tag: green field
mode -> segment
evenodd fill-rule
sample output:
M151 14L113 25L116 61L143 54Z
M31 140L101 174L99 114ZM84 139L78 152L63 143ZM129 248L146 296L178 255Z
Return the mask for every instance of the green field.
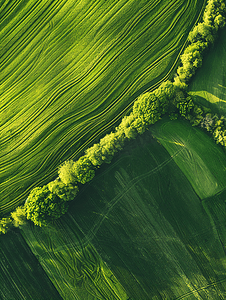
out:
M42 268L36 257L33 254L19 231L9 232L6 236L1 235L0 240L0 300L18 300L22 299L31 300L62 300L60 295Z
M92 244L87 241L84 243L80 238L81 233L74 219L67 216L66 218L58 221L52 226L42 229L27 225L22 228L22 233L31 249L40 262L46 273L58 290L63 299L67 300L82 299L93 300L97 299L116 300L127 300L128 298L124 289L112 272L101 258Z
M183 300L225 300L226 289L226 153L206 132L182 119L172 121L168 117L164 117L132 141L126 141L124 149L116 154L110 164L102 164L93 180L79 187L80 191L74 200L70 202L68 212L48 226L40 228L29 221L19 228L13 228L5 235L0 235L0 300ZM91 145L113 129L130 110L136 98L144 92L154 90L164 81L173 77L190 30L201 17L207 1L203 0L78 0L37 0L0 1L0 162L0 216L4 216L25 200L32 188L45 184L57 177L57 167L67 159L76 159ZM214 47L209 50L189 89L189 93L196 96L197 101L219 113L226 114L226 83L224 78L226 50L226 32L222 30Z
M10 211L25 200L32 187L43 185L55 177L57 168L61 162L69 158L76 158L86 148L112 128L130 108L135 98L145 91L151 90L173 75L179 56L185 45L189 32L199 18L207 1L189 0L169 0L137 1L133 0L107 1L80 1L15 0L11 1L2 1L0 8L0 37L1 41L0 50L1 85L0 92L0 209L1 216Z
M212 196L220 192L226 188L226 157L225 153L221 147L215 144L215 142L203 131L199 128L192 127L188 121L186 122L181 120L171 121L168 119L164 119L156 124L150 129L154 135L167 150L174 159L174 160L186 176L190 182L195 191L201 199Z
M84 274L84 270L91 270L92 262L97 256L97 262L94 269L101 263L107 267L111 276L106 276L109 282L113 282L111 288L106 286L106 282L100 275L102 295L95 288L95 274L89 282L88 275L82 287L86 287L87 299L118 299L113 292L118 293L120 299L146 300L153 299L204 299L224 299L226 291L226 260L224 243L226 230L225 219L226 209L225 202L225 191L204 199L202 203L189 181L177 164L176 158L184 151L180 146L172 155L157 140L152 138L152 132L149 131L128 144L124 150L115 157L111 164L100 169L94 180L85 186L77 197L76 202L72 203L68 213L53 225L44 229L31 225L22 228L22 233L32 251L38 258L44 269L64 299L82 299L79 293L81 288L76 285L78 275ZM208 157L213 162L211 166L204 160L210 172L214 172L214 163L218 165L218 158L215 154L215 144L207 144L210 150ZM189 128L184 120L180 125L184 130L178 131L177 142L183 139L188 142L184 137L185 128ZM195 129L190 126L190 136L196 137ZM174 121L166 125L172 127L179 121ZM94 254L86 254L86 248ZM100 298L94 298L95 292ZM81 274L78 270L79 264L81 269ZM205 173L207 169L201 169ZM195 150L199 154L199 149Z
M211 108L214 112L226 115L226 86L225 75L226 67L225 63L226 55L226 33L224 27L219 33L217 40L213 47L207 53L204 58L202 67L198 70L196 74L193 78L189 86L189 90L191 94L197 96L197 101L203 105Z

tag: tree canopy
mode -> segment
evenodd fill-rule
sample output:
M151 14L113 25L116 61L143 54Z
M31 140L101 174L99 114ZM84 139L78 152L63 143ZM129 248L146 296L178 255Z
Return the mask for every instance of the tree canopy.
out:
M35 225L41 226L49 224L51 222L67 212L68 207L68 203L66 202L55 194L51 193L47 186L37 187L33 189L29 195L27 200L25 204L25 209L27 218L34 222Z

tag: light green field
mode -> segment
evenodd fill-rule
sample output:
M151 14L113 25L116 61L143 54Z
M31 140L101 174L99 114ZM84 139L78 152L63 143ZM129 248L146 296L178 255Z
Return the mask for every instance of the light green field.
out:
M179 120L171 121L168 119L164 119L154 125L150 130L154 135L167 150L173 158L176 163L187 177L195 191L201 199L212 196L226 188L226 155L222 148L213 141L205 132L198 128L192 127L188 121Z
M226 67L225 63L226 55L226 35L225 28L220 31L215 44L214 45L207 54L205 54L202 67L198 70L196 74L193 78L189 86L189 90L191 94L197 96L197 101L207 107L210 107L213 111L221 114L226 115L226 86L225 75Z
M93 299L118 299L113 294L113 290L121 295L121 299L143 300L158 299L215 300L224 299L226 291L226 259L221 234L225 234L226 230L225 219L226 209L223 204L224 194L221 194L221 216L216 226L217 217L210 210L219 207L215 204L206 208L202 203L187 178L175 162L174 158L183 153L183 148L179 148L171 156L157 140L152 138L152 133L149 131L127 145L124 150L115 157L111 164L100 169L96 177L82 189L76 200L71 206L68 213L52 226L46 229L30 226L22 227L23 235L45 270L64 299L71 299L73 295L80 299L78 280L78 264L83 275L88 268L90 274L92 262L97 258L101 258L102 264L107 266L112 273L111 277L116 284L111 286L112 290L106 289L106 281L103 280L103 291L112 292L112 298L101 296ZM88 300L88 293L99 293L94 289L86 288ZM87 247L95 255L86 254ZM89 282L90 285L92 281L94 287L97 281L93 279ZM99 262L93 268L94 275ZM214 161L216 157L211 157L211 151L208 156ZM82 256L80 249L85 249ZM106 280L111 281L107 275ZM191 135L197 135L192 131Z
M69 158L76 158L87 147L111 129L130 108L135 98L145 91L152 90L165 80L172 76L180 54L185 44L189 31L200 17L206 2L202 0L144 0L140 1L130 0L111 1L97 0L70 1L62 0L52 1L15 0L2 2L0 8L0 37L1 41L0 50L1 85L0 94L0 213L3 214L10 211L25 200L31 188L45 184L55 177L57 168L61 162Z
M0 299L3 300L48 300L62 300L60 295L42 268L36 257L33 254L18 229L16 232L10 232L5 235L0 235Z

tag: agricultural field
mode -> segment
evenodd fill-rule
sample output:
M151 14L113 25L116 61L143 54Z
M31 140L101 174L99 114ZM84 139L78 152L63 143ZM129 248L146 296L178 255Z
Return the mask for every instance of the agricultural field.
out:
M7 233L7 235L1 236L0 245L0 299L12 300L21 299L38 299L42 300L46 299L53 300L62 300L60 295L44 271L38 260L33 254L19 231Z
M178 166L190 150L191 165L201 165L199 172L200 181L205 177L206 168L214 176L214 163L220 163L215 153L222 154L215 143L209 144L211 165L205 159L200 163L201 149L189 142L192 136L196 137L198 131L185 122L180 121L181 131L177 132L176 140L187 144L188 149L180 146L168 152L161 139L153 138L164 124L159 125L128 144L121 153L116 156L110 165L100 169L96 177L82 189L75 202L71 204L69 212L54 224L45 229L29 224L22 227L22 235L61 295L65 299L164 299L223 299L226 291L225 220L226 209L225 202L225 190L220 192L216 190L214 195L201 199L192 186L191 178ZM178 121L163 120L168 130L168 136L164 133L164 138L171 142L169 132L173 133ZM199 131L199 137L205 139L205 133ZM184 165L189 163L187 156ZM216 180L220 182L220 174ZM199 185L197 191L201 194Z
M226 115L226 88L225 75L226 65L225 61L226 55L226 33L224 28L219 32L217 40L214 45L208 52L205 56L203 62L202 67L198 70L196 74L193 78L189 86L189 91L191 95L197 96L197 101L203 105L210 108L213 111L220 114Z
M77 158L80 154L113 127L130 110L135 98L145 91L153 90L163 81L173 76L180 55L184 48L189 31L201 17L206 1L190 0L144 0L138 2L134 0L106 1L70 1L66 0L50 1L14 0L1 2L0 11L0 66L1 70L0 79L0 150L0 214L4 215L25 201L30 190L36 186L41 186L56 177L58 165L69 158Z
M222 3L221 10L213 13L214 30L207 30L211 17L202 17L207 0L109 0L53 1L13 0L0 3L0 83L0 235L0 254L0 300L163 300L224 300L226 293L226 156L224 147L216 144L213 138L215 132L221 132L226 148L226 123L216 118L209 132L205 132L201 121L208 125L207 110L196 105L191 101L202 104L219 114L226 114L226 84L224 79L226 39L225 30L219 30L219 38L215 45L207 51L202 68L198 70L190 85L188 95L183 88L202 58L203 46L226 17L226 9ZM76 161L93 143L97 143L80 160ZM12 210L26 201L25 205L11 215ZM62 165L57 176L57 168L67 159L74 159ZM188 50L182 60L181 54L189 43ZM200 30L188 36L194 26ZM203 18L203 26L195 26ZM127 117L118 125L124 115L131 113ZM175 78L174 83L165 80ZM70 209L65 214L67 203ZM204 41L195 41L201 37Z
M223 191L226 187L226 183L225 179L226 175L226 155L222 148L216 145L214 141L205 133L198 128L192 127L189 122L185 122L181 120L177 120L173 122L169 120L162 120L154 125L151 130L154 135L168 151L190 182L195 191L201 199L207 198Z

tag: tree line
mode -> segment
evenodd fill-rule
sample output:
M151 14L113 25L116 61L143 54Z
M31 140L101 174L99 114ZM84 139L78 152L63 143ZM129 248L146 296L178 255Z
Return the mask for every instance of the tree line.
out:
M199 68L202 64L202 60L204 52L214 41L217 35L218 29L225 26L226 15L225 0L209 0L205 9L203 17L203 22L198 23L190 33L189 32L188 41L189 44L186 48L184 52L181 56L181 65L178 67L176 76L175 81L179 86L184 87L194 74L197 68Z
M185 50L181 57L181 64L177 70L177 74L173 82L169 81L163 82L155 91L142 94L134 103L131 113L123 118L119 126L115 128L114 132L107 134L97 143L86 150L84 155L80 157L77 161L69 160L64 162L58 169L58 178L44 186L34 188L30 193L24 205L17 207L15 211L9 216L0 220L0 233L6 233L10 228L22 225L28 220L33 221L35 225L42 226L47 225L67 212L68 208L68 202L74 199L78 192L80 186L92 180L95 175L95 171L104 163L111 163L114 156L118 151L122 150L126 142L145 132L150 126L160 120L164 115L168 115L172 120L179 118L183 118L190 121L193 126L199 126L205 129L212 134L217 143L226 146L226 121L224 117L220 117L212 114L210 110L195 104L193 99L186 91L187 83L197 68L201 66L204 51L214 40L216 36L217 30L225 25L226 10L224 0L209 0L204 13L203 22L196 25L189 35L189 44Z

